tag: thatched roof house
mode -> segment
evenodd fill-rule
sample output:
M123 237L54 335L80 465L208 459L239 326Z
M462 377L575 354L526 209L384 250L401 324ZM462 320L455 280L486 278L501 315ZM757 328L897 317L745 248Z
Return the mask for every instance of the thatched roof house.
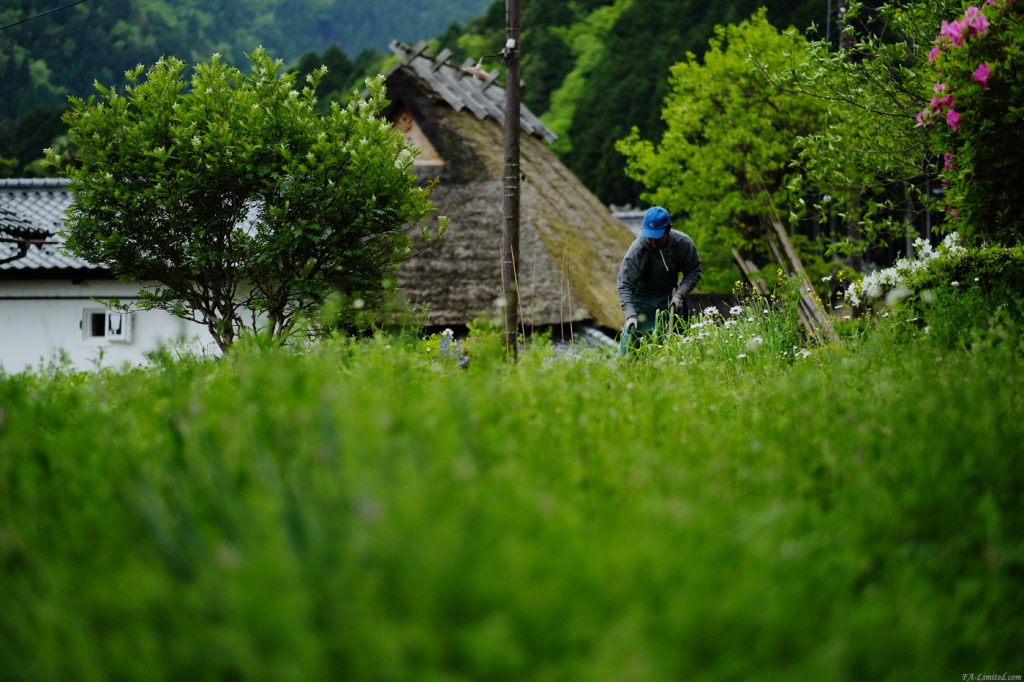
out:
M448 62L448 50L434 57L424 54L425 42L413 47L392 43L402 62L387 76L386 87L391 104L385 114L422 151L415 169L423 181L438 180L432 197L437 215L448 215L451 223L443 238L423 248L416 229L414 256L399 269L399 286L411 303L429 306L429 324L464 324L480 314L492 314L501 295L499 248L503 222L502 201L504 154L503 119L504 93L494 72L488 79L477 78ZM522 171L519 282L522 321L526 327L588 321L616 329L623 321L614 285L617 268L634 236L556 157L544 142L555 137L525 106L521 111L520 162Z

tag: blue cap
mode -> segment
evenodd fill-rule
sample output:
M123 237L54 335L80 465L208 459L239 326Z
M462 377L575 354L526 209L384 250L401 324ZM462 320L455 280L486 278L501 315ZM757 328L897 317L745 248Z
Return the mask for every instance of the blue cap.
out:
M662 237L670 227L671 223L671 219L668 212L664 207L656 206L648 209L645 213L640 234L641 238L652 238L657 239Z

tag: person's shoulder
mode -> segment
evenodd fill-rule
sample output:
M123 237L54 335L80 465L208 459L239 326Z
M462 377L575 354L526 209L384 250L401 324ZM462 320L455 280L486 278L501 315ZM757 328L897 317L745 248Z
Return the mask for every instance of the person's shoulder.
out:
M681 244L694 244L693 239L687 234L676 229L672 229L670 234L673 242Z
M645 245L645 240L637 236L630 245L627 250L627 254L635 254L641 251Z

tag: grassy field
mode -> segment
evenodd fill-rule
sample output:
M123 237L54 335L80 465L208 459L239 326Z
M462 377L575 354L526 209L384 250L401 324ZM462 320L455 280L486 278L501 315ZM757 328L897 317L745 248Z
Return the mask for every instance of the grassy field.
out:
M0 676L3 680L324 679L383 680L953 680L970 673L1023 673L1024 550L1022 364L1019 325L1008 319L958 331L955 306L941 320L905 322L897 316L847 324L842 345L803 349L790 316L765 310L745 310L732 326L714 323L646 346L637 360L591 352L571 356L539 343L524 351L517 367L503 362L497 336L481 332L464 339L397 337L327 341L296 353L242 342L222 361L159 359L150 369L0 377Z

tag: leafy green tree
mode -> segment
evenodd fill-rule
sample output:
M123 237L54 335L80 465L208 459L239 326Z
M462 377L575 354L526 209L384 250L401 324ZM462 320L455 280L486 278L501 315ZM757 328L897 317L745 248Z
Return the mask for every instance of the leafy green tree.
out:
M455 59L462 60L466 58L479 59L485 56L494 55L499 52L505 41L506 28L505 5L504 0L495 0L488 7L485 13L467 22L463 28L457 22L449 26L443 36L440 47L451 49ZM500 62L496 61L485 65L489 68L500 66Z
M565 112L578 97L582 69L577 66L584 45L576 45L582 33L591 39L585 47L590 48L601 43L604 35L597 35L608 23L605 10L600 20L591 19L601 7L613 4L613 0L589 0L585 2L553 3L529 2L522 7L523 47L523 103L538 115L558 108L558 113L554 113L559 140L555 150L561 153L570 148L568 130L570 121ZM435 50L446 48L452 51L454 60L460 62L468 58L476 59L497 53L505 41L505 0L494 0L485 14L467 23L464 27L456 21L435 42ZM487 68L502 68L498 59L485 64ZM615 16L632 0L618 0L619 9ZM573 72L572 85L566 88L566 79ZM558 105L552 101L555 92L560 90Z
M802 28L824 16L824 6L818 1L749 0L709 3L698 0L631 0L604 38L602 51L575 105L571 125L573 149L564 156L565 162L591 190L607 203L625 204L635 202L642 188L625 175L625 159L614 152L614 142L626 135L636 125L643 136L654 137L665 129L660 117L661 104L669 92L668 70L672 65L687 58L688 52L701 53L716 25L738 22L749 16L760 6L767 6L769 20L780 27L793 23Z
M794 144L798 136L810 133L822 126L825 110L822 101L812 97L788 94L772 86L751 60L755 54L772 69L808 59L807 41L793 29L781 33L768 22L764 9L740 24L717 28L701 63L694 54L671 68L671 90L660 112L667 128L657 145L643 139L637 126L616 146L627 158L627 173L647 189L642 197L675 213L680 228L696 239L704 259L713 265L705 270L712 276L717 272L721 281L710 280L712 288L729 290L734 281L731 248L760 249L773 205L787 207L792 201L787 188L794 174Z
M184 61L164 58L145 70L140 66L130 72L124 92L98 85L98 98L74 99L67 117L70 139L78 146L80 161L71 164L51 150L48 158L71 177L74 200L64 229L68 248L80 256L109 267L120 279L157 283L143 293L142 306L162 309L206 325L220 346L227 349L243 328L281 338L334 291L372 308L383 302L390 271L409 250L403 226L424 216L431 209L427 191L417 187L411 168L414 154L378 112L385 103L382 78L370 82L370 97L318 116L314 94L321 71L299 92L292 76L260 49L250 54L251 70L247 75L216 57L197 66L188 80Z

